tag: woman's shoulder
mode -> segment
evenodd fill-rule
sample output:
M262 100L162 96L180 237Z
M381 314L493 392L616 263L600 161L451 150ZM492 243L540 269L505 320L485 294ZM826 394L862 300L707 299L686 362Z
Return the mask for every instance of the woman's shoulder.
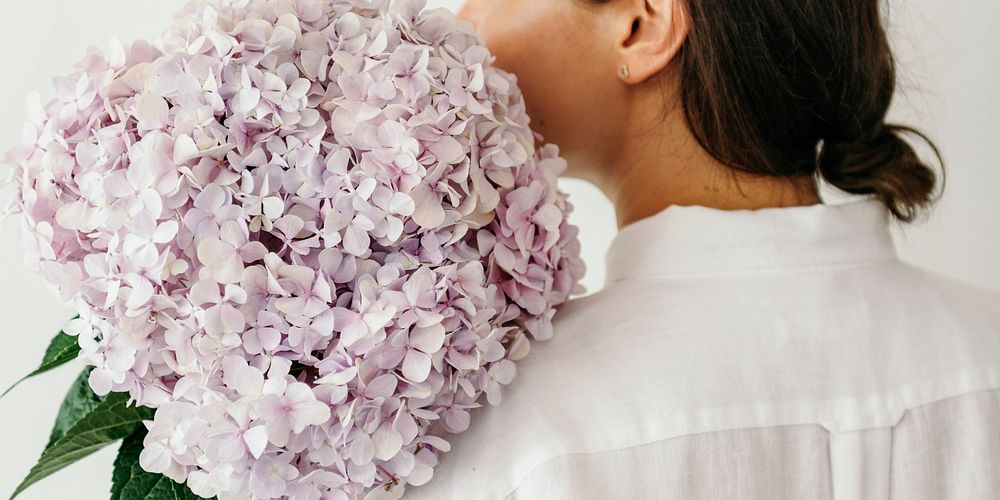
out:
M959 350L964 349L987 350L1000 358L1000 291L984 287L942 272L904 262L900 262L886 273L884 284L876 290L882 292L885 297L870 297L872 303L887 310L879 314L893 319L895 324L909 328L924 337L938 339L943 349Z
M892 414L934 400L1000 383L1000 304L997 293L909 265L878 266L738 276L694 276L671 280L649 279L616 284L566 302L553 317L553 335L548 340L533 342L529 353L517 362L515 379L504 388L501 404L474 409L471 429L454 437L452 452L445 453L434 476L441 476L412 498L447 497L474 483L484 498L503 498L527 473L553 457L621 448L641 443L721 429L780 425L792 422L835 422L844 415L879 414L894 404Z
M941 301L943 305L967 311L976 311L985 315L1000 318L1000 289L987 288L939 271L904 262L900 262L897 268L899 275L905 277L906 283L915 287L923 293L929 301Z
M606 402L687 413L713 410L739 400L753 406L777 408L787 401L802 401L817 421L852 406L874 401L892 401L908 407L922 402L904 395L920 393L928 398L953 396L974 388L1000 386L1000 293L924 268L898 261L871 265L738 275L692 276L675 279L645 279L611 285L590 295L571 300L554 317L552 339L538 343L518 367L527 387L544 381L550 390L581 391L583 385L598 389ZM658 395L657 406L643 402L643 393ZM553 400L573 406L580 398ZM545 397L528 388L523 396Z
M951 336L963 331L970 335L1000 335L1000 291L980 286L944 273L899 260L864 265L834 266L739 273L703 274L645 278L613 283L588 295L574 298L562 305L553 317L555 344L575 344L589 332L601 336L610 331L629 329L628 336L638 335L669 336L695 329L712 334L725 335L729 329L751 332L756 329L771 330L783 324L826 321L814 329L819 332L835 332L838 338L848 329L863 335L868 329L891 325L897 328L937 329Z

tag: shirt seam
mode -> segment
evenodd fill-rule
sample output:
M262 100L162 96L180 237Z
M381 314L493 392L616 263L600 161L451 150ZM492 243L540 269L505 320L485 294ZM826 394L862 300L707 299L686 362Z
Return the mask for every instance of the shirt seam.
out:
M532 467L523 475L502 500L510 500L524 484L525 480L535 472L548 465L558 459L569 457L592 456L617 452L668 441L680 438L720 432L759 429L811 426L819 427L832 436L838 433L827 428L820 422L810 422L808 423L800 423L738 427L716 430L700 431L663 438L612 449L588 452L581 452L565 453L547 458ZM977 389L940 398L907 408L903 411L903 417L910 412L924 407L975 394L997 391L1000 387L994 386L989 388ZM890 428L894 428L900 422L896 421Z

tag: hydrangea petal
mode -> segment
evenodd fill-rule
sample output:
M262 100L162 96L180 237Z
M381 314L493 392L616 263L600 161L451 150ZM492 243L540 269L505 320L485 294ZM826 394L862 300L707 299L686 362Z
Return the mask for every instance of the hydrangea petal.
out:
M196 0L183 10L159 42L111 43L106 54L94 52L71 73L56 79L53 101L29 100L24 143L2 156L14 167L12 209L25 214L25 258L81 315L66 328L76 334L96 393L130 392L138 403L155 409L140 462L208 498L400 498L406 486L426 483L449 444L436 430L459 432L475 424L470 408L499 402L530 342L551 337L553 310L576 291L583 268L575 228L566 222L571 206L555 182L566 166L557 149L532 131L516 78L494 67L488 49L443 9L426 9L423 0L349 1L334 9L324 0Z

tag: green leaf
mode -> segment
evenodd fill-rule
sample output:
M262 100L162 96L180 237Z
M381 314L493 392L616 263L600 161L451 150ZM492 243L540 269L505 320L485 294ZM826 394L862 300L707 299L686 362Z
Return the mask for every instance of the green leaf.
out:
M137 406L126 406L129 394L116 392L98 399L97 405L86 401L64 401L52 435L55 439L47 446L36 464L10 497L12 499L32 484L121 438L129 435L142 425L142 420L151 419L154 412L152 408ZM87 397L86 392L74 385L67 396L68 399ZM77 379L77 383L87 380L82 375Z
M32 372L18 380L1 394L0 394L1 399L15 387L25 380L29 378L45 372L75 359L80 351L80 347L76 337L60 332L50 343L46 351L40 366Z
M64 398L60 408L48 442L45 449L50 447L72 427L101 403L103 399L95 394L89 385L88 378L94 366L86 366L74 382Z
M145 428L141 426L123 440L114 463L114 468L112 479L111 500L202 500L199 496L194 494L185 484L176 482L165 475L147 472L139 465L139 456L143 448L143 440L147 432Z

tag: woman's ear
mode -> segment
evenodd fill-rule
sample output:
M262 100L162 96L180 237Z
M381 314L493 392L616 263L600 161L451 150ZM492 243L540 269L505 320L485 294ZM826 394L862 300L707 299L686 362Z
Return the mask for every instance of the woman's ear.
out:
M627 83L640 83L662 71L676 55L686 39L690 26L689 18L683 5L683 0L629 0L622 14L627 23L615 27L623 33L619 40L619 76ZM628 68L624 73L620 71L622 64Z

